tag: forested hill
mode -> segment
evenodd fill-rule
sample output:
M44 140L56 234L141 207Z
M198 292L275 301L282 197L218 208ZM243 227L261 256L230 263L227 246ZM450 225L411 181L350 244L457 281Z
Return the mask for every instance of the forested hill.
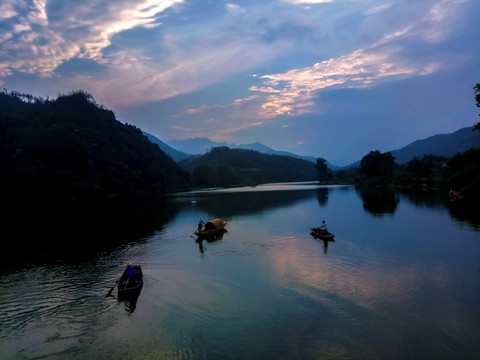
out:
M81 91L61 96L54 100L37 99L27 95L3 91L0 94L0 187L5 194L26 194L33 196L41 194L55 198L76 198L80 197L119 194L135 191L167 192L185 189L189 184L188 173L182 169L156 145L151 143L136 127L123 124L116 120L114 113L97 104L91 95Z
M308 161L286 156L272 155L262 154L258 151L238 149L231 149L227 147L218 147L212 149L204 155L190 158L180 162L180 165L186 169L191 173L193 184L199 186L225 186L241 184L248 184L252 185L261 183L276 182L305 181L318 180L314 164Z
M397 163L402 164L406 163L411 160L415 156L419 158L425 155L430 154L438 156L450 157L459 152L463 152L473 147L478 147L480 144L480 131L472 131L474 127L464 127L450 134L440 134L420 140L418 140L400 149L391 151L396 160Z

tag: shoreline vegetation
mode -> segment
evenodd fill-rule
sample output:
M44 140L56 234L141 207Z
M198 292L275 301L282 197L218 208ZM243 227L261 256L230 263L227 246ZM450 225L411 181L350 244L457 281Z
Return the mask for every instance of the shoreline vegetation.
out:
M460 200L472 204L480 202L480 143L476 146L462 152L458 152L450 157L439 156L431 154L424 154L423 157L414 156L405 164L397 164L391 152L382 153L378 150L371 151L361 159L360 167L334 171L327 168L325 159L319 158L315 166L317 170L319 181L325 183L348 181L352 180L356 187L376 189L392 189L420 191L436 191L453 201ZM480 82L473 87L475 98L475 106L480 108ZM480 121L473 126L472 131L480 131Z
M480 201L480 148L472 148L449 158L432 155L413 157L407 164L398 165L391 152L382 153L378 150L372 151L363 157L358 167L353 167L332 171L324 158L318 158L315 165L308 161L286 156L261 154L257 151L224 147L213 148L205 154L193 156L178 163L149 140L135 126L120 123L113 112L96 103L94 97L82 90L59 96L55 100L45 99L4 89L0 93L0 137L1 141L0 158L0 188L4 199L27 203L31 200L101 202L105 199L141 194L145 195L161 194L217 187L255 186L263 183L319 180L319 184L354 184L359 187L426 190L458 194L457 198L472 201ZM474 88L478 107L480 99L480 83ZM480 130L479 123L473 129Z
M406 164L400 165L393 163L391 167L382 174L371 175L365 172L363 167L359 168L359 172L355 184L360 187L377 188L386 188L402 190L427 191L433 191L438 192L446 197L473 202L478 202L480 199L480 148L476 147L448 158L431 155L425 155L421 158L415 157ZM370 155L366 155L363 160Z

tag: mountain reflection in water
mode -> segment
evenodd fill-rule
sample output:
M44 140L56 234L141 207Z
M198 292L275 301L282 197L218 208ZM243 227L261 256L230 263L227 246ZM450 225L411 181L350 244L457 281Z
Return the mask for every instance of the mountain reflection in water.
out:
M480 312L477 301L480 297L480 233L467 208L460 211L461 202L451 204L440 195L428 193L360 191L351 186L323 187L312 184L275 184L255 187L183 194L135 202L139 207L115 205L113 213L118 215L118 229L107 230L116 224L107 217L105 227L91 239L78 235L77 227L63 228L56 236L86 251L29 259L13 267L3 267L0 279L0 358L96 359L141 358L186 359L315 359L368 359L457 358L472 359L480 357ZM123 270L125 260L142 266L144 283L140 295L133 301L120 301L115 296L105 297ZM199 218L208 219L229 218L225 232L217 238L200 240L193 234ZM327 243L310 235L310 228L318 226L324 218L336 240ZM103 237L108 246L92 246Z

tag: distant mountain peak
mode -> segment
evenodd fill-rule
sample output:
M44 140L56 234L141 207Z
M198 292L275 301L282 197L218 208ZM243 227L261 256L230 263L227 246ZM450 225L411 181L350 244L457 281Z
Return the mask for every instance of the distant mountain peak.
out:
M301 159L314 163L316 162L316 158L311 156L303 156L292 153L291 152L274 150L274 149L259 142L255 142L250 144L241 144L239 145L231 143L221 142L214 142L207 138L197 137L181 140L168 141L170 146L185 153L197 155L202 154L215 147L225 146L232 149L237 149L254 150L264 154L277 155L289 156L294 158ZM334 165L328 164L333 169L337 168Z
M171 157L177 162L178 162L187 158L191 155L175 149L170 146L156 137L144 131L142 131L143 135L144 135L153 143L158 145L161 150Z
M471 148L480 146L480 131L472 131L474 127L464 127L452 133L446 134L439 134L415 141L399 149L391 151L393 156L395 156L397 163L402 164L411 160L414 156L419 157L429 154L440 156L451 157L456 153L465 151Z

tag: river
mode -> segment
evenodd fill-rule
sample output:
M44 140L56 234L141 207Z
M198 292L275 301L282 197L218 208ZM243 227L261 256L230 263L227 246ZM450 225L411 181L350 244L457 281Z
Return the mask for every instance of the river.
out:
M420 194L360 191L351 186L322 187L312 184L270 184L254 187L208 191L170 196L151 209L146 227L129 232L121 242L86 253L29 260L15 267L2 269L0 280L0 359L356 359L480 359L480 227L463 216L461 210L437 197ZM142 265L145 282L137 299L119 302L115 289L112 296L105 296L123 270L126 261ZM216 217L228 218L227 231L216 241L197 241L193 232L200 217L207 221ZM311 237L309 227L320 225L322 219L326 221L336 241L325 242Z

